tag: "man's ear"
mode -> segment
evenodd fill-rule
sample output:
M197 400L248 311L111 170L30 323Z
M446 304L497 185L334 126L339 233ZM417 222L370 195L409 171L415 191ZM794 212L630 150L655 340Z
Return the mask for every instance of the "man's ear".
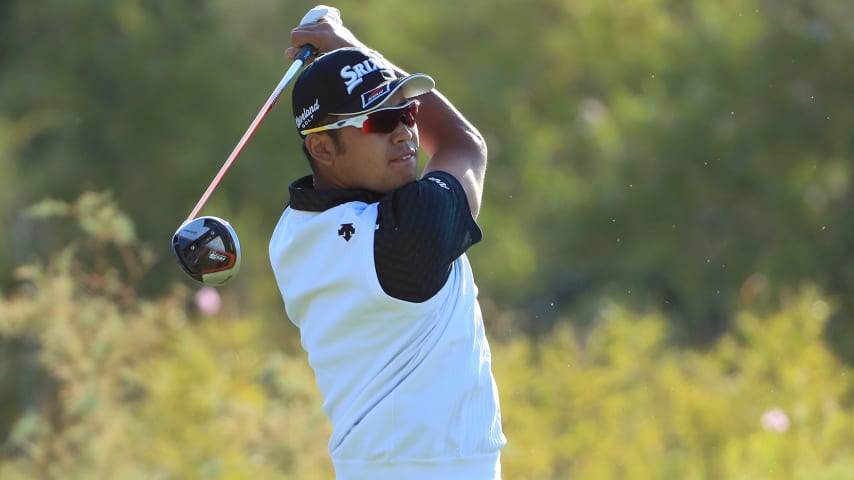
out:
M305 142L306 148L316 162L325 165L330 166L333 164L335 151L333 140L329 135L315 134L310 134L306 137Z

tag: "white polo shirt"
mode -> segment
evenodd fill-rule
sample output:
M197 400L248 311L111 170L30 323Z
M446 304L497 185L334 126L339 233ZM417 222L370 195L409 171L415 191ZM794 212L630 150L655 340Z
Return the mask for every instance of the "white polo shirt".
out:
M499 451L507 441L502 433L498 396L472 272L464 251L480 239L481 233L471 216L463 189L451 175L434 171L425 178L383 196L363 191L325 191L312 189L309 176L291 185L291 201L275 229L268 251L289 319L300 329L301 340L324 400L324 410L334 426L328 448L339 480L360 479L500 479Z

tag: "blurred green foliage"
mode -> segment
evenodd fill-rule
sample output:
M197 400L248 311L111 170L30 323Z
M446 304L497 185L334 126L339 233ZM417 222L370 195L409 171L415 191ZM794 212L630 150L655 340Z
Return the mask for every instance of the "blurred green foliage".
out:
M470 251L494 351L511 443L504 456L508 478L844 478L850 472L854 350L854 226L849 219L852 203L854 3L844 0L494 0L406 2L344 0L338 4L345 22L361 39L407 70L426 72L488 138L490 163L480 223L485 239ZM270 1L79 0L72 2L0 1L0 230L4 241L0 261L0 478L322 478L331 472L323 449L327 428L295 332L287 321L266 257L267 239L286 201L288 182L308 172L291 119L288 89L201 213L225 217L236 227L244 250L242 272L223 289L221 313L206 318L194 305L194 292L173 259L168 242L285 71L290 29L314 3ZM782 411L790 425L784 433L761 428L763 415L779 419Z
M4 406L5 439L0 450L0 476L5 479L55 478L296 479L333 477L325 446L330 430L303 354L288 354L264 341L266 321L253 314L204 316L181 286L153 300L138 297L130 274L145 261L133 252L114 265L91 253L126 247L126 231L100 236L125 219L105 195L85 194L73 205L45 201L31 211L39 214L64 212L85 227L83 235L49 260L19 268L20 293L0 300L0 337L7 343L27 346L16 355L5 352L4 364L12 360L28 383L28 400ZM602 479L846 479L854 467L854 372L822 342L823 329L834 306L817 288L805 287L762 315L753 308L740 308L731 330L705 351L671 345L671 327L660 311L634 312L614 303L601 303L593 324L584 333L562 321L542 340L520 335L492 342L495 375L500 385L505 429L510 441L502 456L505 479L597 478ZM499 325L524 312L492 312ZM102 205L98 215L79 206L93 202Z
M852 102L849 87L852 74L854 5L843 0L597 1L474 1L394 2L371 0L339 3L345 21L362 39L408 70L432 73L444 93L486 134L490 149L490 165L481 224L487 237L471 254L483 294L504 308L525 309L539 320L512 328L529 332L548 331L556 318L569 317L577 324L590 323L602 296L627 305L666 309L676 337L686 343L704 344L726 330L748 279L758 275L768 280L771 299L807 280L835 296L854 290L854 230L846 215L851 206ZM0 253L0 289L12 286L12 267L60 247L70 232L55 224L35 224L20 214L26 206L47 197L70 201L85 190L110 191L135 222L140 240L156 246L156 263L139 285L147 293L158 293L182 277L168 252L168 241L288 66L282 54L289 41L289 31L311 2L204 2L152 0L83 1L71 2L5 2L0 20L0 197L0 222L11 246ZM245 249L244 272L230 287L241 307L273 319L282 313L265 255L267 239L286 201L288 183L308 171L291 120L288 90L202 212L230 219ZM839 302L844 318L831 320L832 338L851 337L854 301Z
M512 440L504 453L506 478L519 479L595 478L600 479L848 479L854 470L854 372L822 344L822 332L832 306L815 288L805 288L787 298L772 314L760 316L748 308L738 313L732 329L710 349L698 352L668 345L668 322L660 313L636 314L616 305L604 306L590 334L581 335L565 324L556 328L548 338L536 343L520 338L494 349L496 376L504 387L502 408L507 436Z
M27 384L26 398L9 402L9 386L4 382L3 422L4 436L0 456L0 476L5 479L55 478L72 479L111 478L218 478L239 479L322 478L330 476L330 465L323 447L329 432L310 369L302 356L285 356L278 348L263 349L264 323L250 314L234 320L226 315L202 319L192 310L186 287L178 287L154 301L137 297L135 273L146 268L148 250L128 246L133 228L106 195L85 193L73 204L45 200L29 210L38 217L70 217L81 227L82 235L47 261L18 268L19 294L0 300L0 335L5 345L17 347L3 350L3 363L16 366L5 374ZM104 254L113 248L119 252L115 262L104 262Z

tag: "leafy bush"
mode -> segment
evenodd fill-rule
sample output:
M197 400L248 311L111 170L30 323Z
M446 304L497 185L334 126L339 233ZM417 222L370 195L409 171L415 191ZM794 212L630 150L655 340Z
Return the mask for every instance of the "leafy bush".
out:
M510 442L503 456L507 479L611 478L616 479L850 479L854 464L854 371L835 357L822 341L822 331L832 307L815 289L807 288L789 298L776 313L761 317L746 309L737 316L733 330L707 351L684 350L668 345L668 320L658 314L639 315L616 306L605 309L591 333L582 336L563 324L537 344L521 338L494 348L495 368L501 389L505 426Z
M278 479L334 478L325 447L329 430L306 358L267 346L266 322L257 316L207 312L192 304L188 288L178 287L154 301L137 297L131 273L145 267L149 253L137 246L131 222L114 207L108 195L84 194L76 203L46 202L31 210L32 215L76 219L85 234L46 262L20 269L18 294L0 300L0 336L5 344L24 347L0 350L5 365L0 392L6 433L0 453L0 476L4 479L52 478ZM659 312L638 313L613 303L602 308L594 325L583 334L562 322L542 338L513 337L493 342L494 370L499 383L508 445L503 454L504 478L540 480L575 478L616 479L847 479L854 469L854 372L828 350L821 337L833 305L817 289L806 287L777 307L742 307L731 330L705 351L674 346L670 321ZM500 323L513 313L497 312L488 316ZM28 377L27 381L10 382L11 371Z
M137 298L129 274L143 268L148 255L143 247L128 248L135 240L131 222L114 208L108 195L84 194L73 206L49 200L30 210L39 217L74 217L86 235L81 241L71 243L46 264L26 266L17 273L22 283L18 296L0 301L0 334L6 342L32 345L31 354L8 358L40 381L27 382L38 390L24 393L33 400L22 404L4 398L4 409L13 409L17 416L3 445L0 470L4 479L47 478L81 479L102 478L272 478L322 478L332 472L323 446L328 430L310 372L302 358L291 358L258 348L264 335L258 318L229 319L218 315L201 321L189 304L187 288L176 287L170 294L154 301ZM120 266L103 261L113 252L126 263Z

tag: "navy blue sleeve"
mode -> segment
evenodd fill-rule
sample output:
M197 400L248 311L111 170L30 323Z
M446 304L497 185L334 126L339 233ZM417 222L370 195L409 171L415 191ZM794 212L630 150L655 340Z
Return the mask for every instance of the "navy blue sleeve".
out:
M424 177L384 196L379 203L377 225L374 243L375 266L379 282L385 292L392 297L411 302L423 302L435 295L447 281L452 263L472 245L480 241L483 234L472 216L465 192L457 179L445 172L431 172Z

